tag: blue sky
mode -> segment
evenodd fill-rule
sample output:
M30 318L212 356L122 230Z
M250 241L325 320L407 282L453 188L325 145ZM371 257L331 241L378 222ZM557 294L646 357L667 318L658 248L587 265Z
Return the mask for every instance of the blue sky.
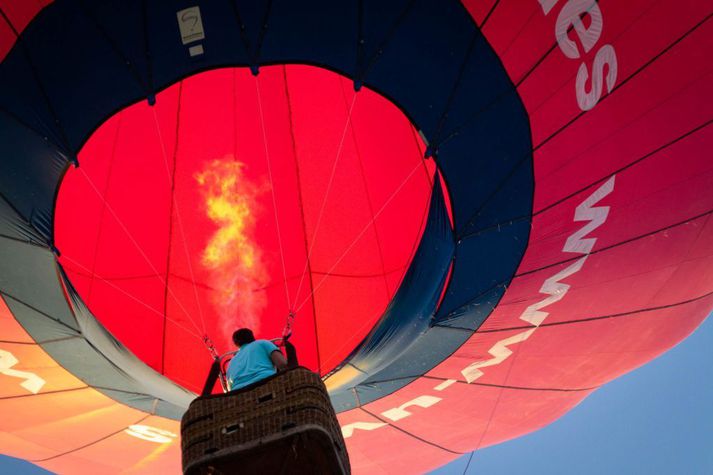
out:
M610 473L643 474L713 474L713 318L709 317L693 335L672 350L646 365L604 386L559 420L537 432L500 445L479 450L471 458L467 455L436 471L430 475L475 474L497 474L546 473L550 475L576 473L580 475ZM0 456L0 473L24 475L49 473L26 462Z

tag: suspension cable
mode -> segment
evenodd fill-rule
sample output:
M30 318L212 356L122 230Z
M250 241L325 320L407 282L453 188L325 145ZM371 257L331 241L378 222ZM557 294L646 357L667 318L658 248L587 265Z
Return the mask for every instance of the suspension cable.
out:
M203 342L207 348L214 360L216 360L220 358L220 356L217 351L213 342L207 334L205 334L202 339Z
M295 298L299 298L299 294L308 268L308 265L316 240L317 233L320 227L324 211L333 182L349 126L356 99L358 92L355 92L352 98L342 132L331 171L326 190L320 209L305 262L305 265L302 271ZM311 290L309 298L313 295L314 290ZM300 308L305 304L304 303L298 307Z
M280 255L286 299L288 309L291 313L292 307L288 285L284 253L281 236L280 226L277 209L274 183L272 174L270 157L266 134L263 107L262 103L259 76L255 76L255 82L262 135L270 183L271 194L278 241L280 251Z
M199 315L204 334L207 336L207 329L201 302L198 293L190 254L188 247L182 219L178 203L173 192L174 181L168 162L168 156L155 107L152 107L154 121L159 139L169 187L171 188L171 198L175 211L184 252L185 254L194 295L198 307ZM182 86L179 89L178 106L178 110L176 114L176 143L174 149L174 167L175 169L178 144L178 130L179 124L180 102Z
M94 274L95 277L131 299L145 307L153 313L163 318L165 318L173 324L182 329L192 336L193 336L201 341L200 330L191 319L190 321L196 330L194 331L178 322L168 317L162 312L156 309L147 303L116 285L112 283L110 279ZM91 272L91 270L82 264L65 254L61 257L87 272Z
M406 184L413 175L421 166L420 160L416 165L401 182L399 186L395 189L380 208L365 225L327 272L325 272L321 279L311 291L307 298L302 301L296 309L297 312L309 301L329 276L329 275L339 264L346 256L386 208Z
M168 285L166 281L155 267L139 244L130 232L113 208L104 197L90 178L86 173L82 167L78 168L78 169L90 185L93 190L103 201L106 208L111 214L124 232L136 248L152 270L155 275L166 288L169 293L174 299L178 305L185 314L190 322L200 331L199 327L191 317L190 314Z
M291 337L292 333L292 327L294 322L295 314L293 311L289 311L287 318L286 316L286 321L285 326L283 330L282 336L282 340L285 341Z
M420 160L397 188L390 196L384 204L373 217L371 221L367 223L360 233L356 236L352 242L332 267L324 274L322 278L314 288L311 293L300 305L298 309L305 305L313 295L330 275L332 271L347 254L350 250L366 231L370 225L374 222L383 211L392 199L397 195L400 190L413 175L421 165ZM332 351L333 352L324 359L328 360L336 354L350 342L350 339L345 339L340 345ZM353 333L356 334L361 334L361 332L364 328L372 323L372 319L365 319L361 326ZM426 210L424 217L426 216L428 211Z

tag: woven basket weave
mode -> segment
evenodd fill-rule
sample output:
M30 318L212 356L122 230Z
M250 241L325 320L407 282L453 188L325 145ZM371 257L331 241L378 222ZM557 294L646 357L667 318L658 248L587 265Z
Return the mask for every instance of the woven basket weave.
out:
M184 474L223 473L334 473L349 474L350 468L345 443L326 389L319 376L306 368L298 367L279 374L237 391L224 394L199 397L191 403L181 422L181 441Z

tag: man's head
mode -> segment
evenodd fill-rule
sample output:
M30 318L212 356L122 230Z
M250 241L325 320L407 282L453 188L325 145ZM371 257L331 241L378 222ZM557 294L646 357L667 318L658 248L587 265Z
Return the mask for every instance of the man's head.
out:
M245 328L241 328L234 332L233 337L233 341L236 346L240 347L248 343L255 341L255 338L251 329Z

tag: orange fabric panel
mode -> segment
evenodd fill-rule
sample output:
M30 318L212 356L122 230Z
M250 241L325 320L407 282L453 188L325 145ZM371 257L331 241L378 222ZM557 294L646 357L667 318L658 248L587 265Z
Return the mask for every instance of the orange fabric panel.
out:
M107 434L132 424L141 419L144 413L115 402L92 388L79 390L0 400L0 410L4 415L2 423L2 430L13 434L59 452L64 452L106 436Z
M37 345L0 343L0 363L3 358L9 358L16 362L7 373L3 373L4 364L0 364L0 398L30 396L39 388L38 394L49 393L86 387L87 385L60 366ZM12 374L19 371L17 375Z
M34 342L29 334L20 326L3 300L0 297L0 407L2 407L2 399L10 397L22 397L31 395L36 392L43 393L79 388L88 386L61 367L37 344L27 344ZM5 429L8 416L3 419L0 429Z
M8 432L3 432L0 427L0 451L2 454L24 459L43 459L55 455L55 451L39 445L29 440L24 439Z
M155 416L150 416L136 425L136 430L122 430L91 445L54 459L37 463L42 467L60 473L108 473L157 474L180 473L181 467L180 445L178 436L180 429L178 422ZM145 436L144 440L131 433Z
M87 474L106 475L118 472L116 469L112 469L111 465L108 465L109 460L92 460L80 457L73 453L43 462L33 462L37 465L58 474Z
M2 453L30 461L58 473L116 473L129 469L134 473L177 473L180 469L179 422L151 415L118 403L87 385L60 366L34 341L17 322L4 302L0 299L0 368L0 447ZM142 426L130 434L127 430L136 425Z
M134 473L174 473L180 471L179 422L147 414L115 402L93 389L87 388L76 391L9 399L0 401L0 412L8 416L3 419L0 440L4 453L30 461L58 473L117 473L127 471Z

